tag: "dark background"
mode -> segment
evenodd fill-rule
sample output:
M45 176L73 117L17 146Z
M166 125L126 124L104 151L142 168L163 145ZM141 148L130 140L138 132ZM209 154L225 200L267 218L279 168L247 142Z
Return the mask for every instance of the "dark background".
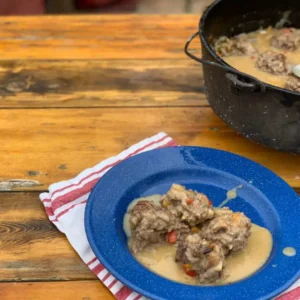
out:
M166 14L189 13L193 13L200 14L203 10L212 0L29 0L0 0L0 15L22 15L51 14L69 14L92 13L146 13Z

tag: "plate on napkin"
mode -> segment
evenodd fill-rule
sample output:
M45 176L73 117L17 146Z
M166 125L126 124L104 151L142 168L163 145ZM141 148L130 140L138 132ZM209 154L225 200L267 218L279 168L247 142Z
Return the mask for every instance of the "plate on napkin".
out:
M206 299L225 300L235 299L242 300L271 299L285 290L300 277L300 225L298 218L300 207L300 199L291 187L271 171L252 161L231 153L214 149L195 147L173 147L144 152L120 163L105 174L90 194L85 213L85 226L88 239L93 251L105 267L118 279L126 285L141 294L152 299ZM127 246L127 240L123 227L123 217L130 202L137 198L154 194L161 194L166 192L170 187L175 182L208 195L214 201L214 206L218 206L226 197L226 193L233 188L243 186L238 191L237 198L229 202L228 206L233 210L243 211L254 223L266 227L271 233L273 237L273 247L270 257L264 266L253 275L241 281L221 286L191 286L172 281L155 274L144 267L133 257ZM292 256L283 255L283 250L287 247L293 247L296 251L296 255Z

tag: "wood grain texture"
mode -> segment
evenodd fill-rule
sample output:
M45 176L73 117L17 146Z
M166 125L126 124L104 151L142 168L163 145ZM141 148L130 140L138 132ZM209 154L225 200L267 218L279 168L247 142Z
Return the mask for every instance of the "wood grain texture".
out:
M185 58L183 48L188 37L198 29L199 15L151 15L147 16L143 15L89 15L67 16L22 17L2 17L0 23L0 54L1 60L19 59L85 59L89 60L102 59L156 59ZM198 40L196 44L200 48Z
M0 283L0 300L39 300L43 299L64 300L111 300L115 299L108 290L104 287L100 281L96 280L91 280L87 281L59 282L49 282L15 283Z
M157 60L107 60L101 61L97 60L91 61L87 60L67 61L0 61L0 108L45 107L105 107L138 106L143 107L150 106L154 107L165 106L208 106L204 90L202 72L202 67L187 58L182 60Z
M75 252L64 235L59 232L56 228L48 219L44 211L44 208L38 197L39 193L34 192L14 193L9 193L1 192L0 198L0 281L24 281L45 280L49 281L66 280L92 279L96 278ZM2 290L0 284L0 296Z
M65 236L58 231L54 225L48 220L43 207L38 197L39 192L1 192L0 198L0 282L41 281L60 281L87 280L96 278L93 274L78 256L70 245ZM14 285L7 285L7 287L14 288ZM300 194L300 189L295 190ZM0 295L2 290L0 283Z
M217 117L209 107L170 107L168 108L139 108L49 109L4 109L0 110L0 131L1 139L0 148L1 162L0 179L4 180L13 179L30 179L39 181L41 185L31 187L30 190L45 190L50 183L71 178L86 168L94 165L102 160L118 153L133 144L160 131L165 131L175 139L180 145L194 145L218 148L240 154L261 163L275 172L294 187L300 187L300 157L286 153L281 153L255 144L238 135ZM17 191L25 188L15 187Z
M275 172L295 188L300 194L300 156L277 152L255 144L239 136L220 120L207 105L204 95L201 68L184 55L183 48L188 37L197 30L199 16L144 16L122 15L104 16L85 16L5 17L0 20L0 134L1 138L0 149L1 162L0 177L0 251L0 299L25 300L40 299L75 300L114 299L111 295L80 259L64 236L50 223L38 198L39 192L47 189L49 184L74 177L81 171L127 148L134 143L160 131L165 131L181 145L195 145L218 148L243 155L261 163ZM199 42L196 38L191 48L200 56Z

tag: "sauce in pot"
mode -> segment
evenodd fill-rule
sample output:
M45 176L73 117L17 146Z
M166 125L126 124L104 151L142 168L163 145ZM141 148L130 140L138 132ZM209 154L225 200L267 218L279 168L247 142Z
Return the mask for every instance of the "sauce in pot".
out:
M218 50L217 42L215 45L215 49L225 62L236 69L259 79L264 82L278 87L291 89L295 91L300 88L300 79L297 77L292 75L291 71L293 66L300 64L300 30L291 31L289 28L281 29L269 28L265 30L260 30L237 36L229 40L235 40L241 37L241 41L246 41L250 43L257 52L250 51L245 48L240 43L234 51L226 51L232 46L231 44L228 49L224 48L219 51ZM274 73L263 70L257 66L257 60L259 55L268 51L271 51L275 54L279 54L283 55L286 62L286 72L274 74ZM276 46L277 44L272 43L272 39L275 37L289 35L296 35L295 39L290 42L296 44L295 48L286 48L280 44L280 46ZM291 88L286 84L291 77L295 80L299 80L299 86L296 88ZM229 47L225 43L221 45ZM289 45L288 43L283 45Z

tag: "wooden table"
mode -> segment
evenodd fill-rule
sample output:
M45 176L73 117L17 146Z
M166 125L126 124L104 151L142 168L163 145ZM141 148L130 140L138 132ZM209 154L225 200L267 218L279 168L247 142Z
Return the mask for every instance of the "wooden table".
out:
M104 16L10 17L0 19L0 153L1 157L0 186L0 299L39 300L50 299L61 300L69 299L76 300L113 299L111 295L82 262L64 237L48 220L38 196L51 183L71 178L84 169L97 163L103 159L118 153L133 143L164 130L182 145L195 145L219 148L237 153L259 162L277 173L299 192L300 188L300 156L277 152L257 145L237 135L216 116L208 105L203 90L201 67L184 55L183 49L186 39L197 30L198 16L185 15L179 16L115 16ZM22 179L11 188L11 179ZM196 42L193 47L199 53L199 46Z

